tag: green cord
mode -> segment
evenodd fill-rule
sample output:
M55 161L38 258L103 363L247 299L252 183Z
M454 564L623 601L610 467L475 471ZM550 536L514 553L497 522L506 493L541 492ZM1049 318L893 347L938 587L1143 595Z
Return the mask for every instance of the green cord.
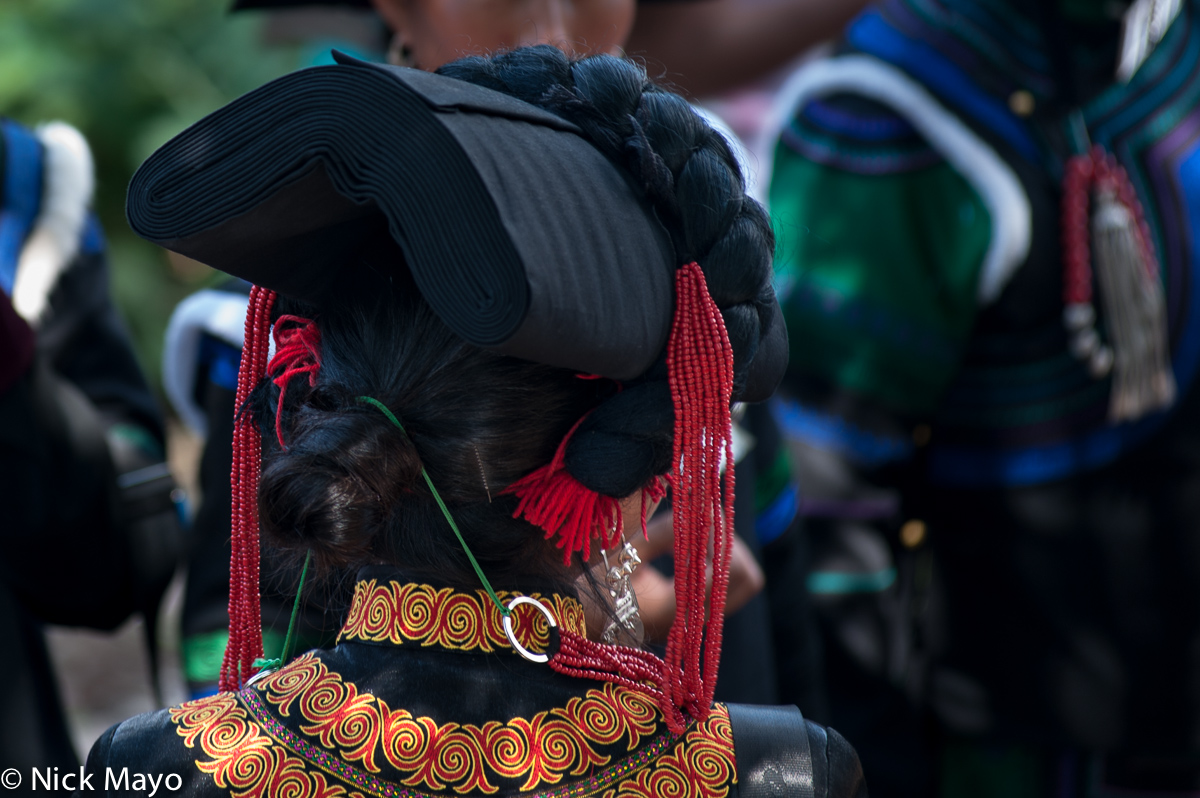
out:
M311 549L306 552L306 558L303 566L299 584L291 615L282 653L282 661L289 661L295 641L295 628L299 610L301 597L312 555Z
M253 662L253 667L261 669L278 669L291 658L291 651L295 641L295 627L299 612L302 593L312 555L311 549L307 551L295 599L293 605L292 612L282 651L281 657L277 659L258 659Z
M507 617L512 613L499 599L467 544L451 514L434 485L424 466L422 464L421 473L434 498L458 540L476 573L481 581L486 591L502 615ZM355 400L362 404L368 404L380 410L388 419L394 425L407 437L407 433L401 423L388 407L375 398L367 396L358 396Z

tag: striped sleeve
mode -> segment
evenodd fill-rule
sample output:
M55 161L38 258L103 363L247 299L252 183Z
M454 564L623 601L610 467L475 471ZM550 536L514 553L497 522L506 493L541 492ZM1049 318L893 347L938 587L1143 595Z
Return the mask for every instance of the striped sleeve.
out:
M920 416L934 409L958 364L978 308L977 287L993 230L987 208L970 184L903 116L877 101L844 91L806 101L784 126L774 146L769 201L778 236L776 273L791 343L790 375L852 393L900 415Z

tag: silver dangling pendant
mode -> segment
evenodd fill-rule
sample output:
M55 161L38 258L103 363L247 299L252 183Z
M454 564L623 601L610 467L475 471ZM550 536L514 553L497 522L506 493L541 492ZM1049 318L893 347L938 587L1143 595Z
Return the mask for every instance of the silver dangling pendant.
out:
M603 643L633 647L641 647L644 637L644 626L640 617L637 597L631 582L632 573L642 562L636 550L628 541L624 541L618 565L610 566L606 552L602 552L606 569L606 581L610 594L614 601L613 610L614 618L609 622L601 637Z
M1134 421L1149 413L1165 410L1174 403L1177 392L1170 360L1164 290L1155 269L1148 268L1142 248L1138 245L1136 220L1130 210L1111 189L1101 189L1096 198L1096 209L1092 220L1093 246L1097 275L1114 355L1112 367L1113 380L1109 411L1110 423Z

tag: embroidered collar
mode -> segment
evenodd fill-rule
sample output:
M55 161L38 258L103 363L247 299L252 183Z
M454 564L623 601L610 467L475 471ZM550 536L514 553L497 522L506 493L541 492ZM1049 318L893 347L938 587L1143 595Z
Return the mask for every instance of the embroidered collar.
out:
M466 652L514 652L505 634L499 610L483 590L465 591L386 578L371 578L364 572L357 582L351 607L337 641L433 647ZM528 595L546 605L560 627L582 635L586 633L583 606L574 598L558 594L520 593L498 590L497 595L503 603L519 595ZM545 651L551 644L548 625L537 609L523 605L514 614L514 633L520 643L531 651Z
M203 783L241 795L370 796L377 798L430 798L432 794L461 796L537 794L546 798L600 798L617 794L626 798L725 796L735 789L737 767L727 709L718 703L706 721L692 722L681 736L670 732L656 704L638 692L609 683L596 685L556 706L529 715L498 718L477 724L412 713L392 696L361 688L325 663L325 653L308 652L239 694L221 693L168 709L169 717Z

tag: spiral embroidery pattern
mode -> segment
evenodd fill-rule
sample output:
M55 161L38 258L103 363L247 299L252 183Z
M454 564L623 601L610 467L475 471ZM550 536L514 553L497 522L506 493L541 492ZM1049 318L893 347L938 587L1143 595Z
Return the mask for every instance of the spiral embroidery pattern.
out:
M737 782L732 734L727 711L723 705L717 705L705 721L695 725L685 733L684 738L670 753L658 759L653 767L641 770L632 778L623 782L614 794L614 798L643 798L647 796L677 796L681 798L723 798L729 794L730 785Z
M394 581L381 584L376 580L364 580L357 584L348 617L337 642L351 641L438 646L451 650L492 652L512 650L503 630L501 614L483 590L469 593L419 584L404 584ZM539 652L549 645L549 628L541 614L531 608L522 608L514 616L514 633L523 646ZM575 599L555 594L547 596L530 595L547 605L560 627L584 636L586 630L582 606ZM503 601L520 594L498 592L498 597Z
M170 716L186 746L192 749L198 744L208 759L194 762L199 770L212 776L214 784L237 798L265 798L269 796L290 796L297 798L364 798L328 780L324 773L308 768L303 760L280 747L251 720L234 695L223 693L171 708Z
M369 772L379 773L381 761L403 774L403 784L437 790L451 786L458 792L478 791L489 794L497 791L496 777L522 780L521 790L529 790L608 765L613 757L597 749L615 747L620 754L635 751L642 740L661 731L656 707L640 694L609 684L569 701L566 706L525 718L476 725L440 724L427 717L416 718L404 709L392 709L384 700L360 692L353 683L346 682L310 653L260 683L265 700L283 716L302 719L301 731L348 762L358 763Z
M170 709L170 716L186 746L204 752L195 765L235 798L284 795L294 798L368 798L420 798L434 792L494 794L500 778L510 790L518 779L521 792L541 788L546 798L638 798L667 795L683 798L726 798L737 777L728 714L719 704L706 721L694 724L679 738L664 730L656 708L636 693L609 684L532 718L474 725L444 724L397 709L344 681L310 654L240 694L221 694ZM299 734L281 720L294 714L301 721ZM391 780L379 777L384 764L396 772Z

